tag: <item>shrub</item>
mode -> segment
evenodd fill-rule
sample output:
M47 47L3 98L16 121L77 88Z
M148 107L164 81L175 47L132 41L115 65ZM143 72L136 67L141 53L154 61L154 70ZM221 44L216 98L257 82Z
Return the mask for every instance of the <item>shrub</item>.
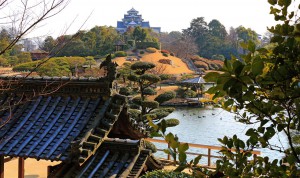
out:
M145 148L150 150L153 152L151 153L156 153L157 152L157 148L156 147L152 142L145 140L144 139Z
M195 91L188 89L188 90L184 92L184 98L193 98L197 96L197 93Z
M116 52L115 53L115 57L123 57L127 56L127 53L123 51L118 51Z
M142 54L146 53L143 51L138 52L141 54Z
M165 120L166 122L167 127L174 127L180 124L180 121L178 119L172 118L171 119L167 119Z
M210 63L209 66L209 67L211 70L215 70L219 69L218 65L214 63Z
M159 49L159 45L160 46L158 42L137 42L136 44L136 48L139 49L145 49L150 47L154 48Z
M119 94L126 95L127 96L131 94L131 89L127 87L121 87L119 90Z
M168 57L168 54L166 53L162 53L163 56Z
M200 61L196 61L195 64L196 67L205 69L206 70L210 69L209 68L208 64L204 62Z
M159 95L155 98L155 101L159 102L161 104L164 102L169 100L175 98L176 95L175 92L171 91L168 91Z
M191 57L191 60L197 61L202 59L200 56L196 55L195 55Z
M171 56L175 56L174 53L170 53Z
M7 59L1 56L0 57L0 66L4 66L5 67L9 66Z
M14 66L12 70L15 71L30 71L34 69L34 67L39 63L35 62L29 62L27 63L23 63L15 66L15 68Z
M161 50L161 53L171 54L170 53L168 50Z
M149 47L150 48L146 48L146 52L151 53L155 53L157 50L155 48Z
M159 62L163 64L167 64L172 65L172 61L169 59L161 59L157 62Z
M225 59L224 55L216 54L218 55L214 55L213 54L212 59L224 61Z
M144 175L139 178L193 178L193 176L183 172L177 172L162 170L155 170L157 171L148 172Z

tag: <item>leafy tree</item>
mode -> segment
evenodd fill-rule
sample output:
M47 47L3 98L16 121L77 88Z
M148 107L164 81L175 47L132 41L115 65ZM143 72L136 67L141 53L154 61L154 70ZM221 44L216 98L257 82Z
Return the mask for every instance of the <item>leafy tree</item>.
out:
M130 75L131 71L131 63L129 62L125 62L118 70L118 72L122 78L123 79L123 83L126 84L126 80L129 75Z
M299 177L300 173L297 167L300 162L299 152L295 140L292 139L295 134L297 137L300 129L300 89L299 85L300 79L300 67L299 63L300 55L300 47L299 30L300 32L299 18L294 11L287 10L291 5L291 0L269 0L271 7L271 13L279 23L268 30L274 34L270 41L275 45L272 49L261 48L257 48L255 42L250 41L244 46L249 53L245 55L239 60L234 58L230 60L226 60L221 73L210 73L205 76L205 79L216 83L217 85L208 90L209 93L215 94L214 98L226 96L223 105L224 108L237 114L238 121L247 124L257 123L259 127L252 127L246 131L247 140L243 141L235 135L231 138L226 136L220 140L224 148L221 152L224 154L224 158L217 162L217 171L224 173L226 177ZM287 154L282 160L271 160L267 157L259 157L249 162L246 160L251 156L250 152L254 149L263 147ZM274 137L278 132L283 132L287 137L289 149L270 144L270 139ZM253 39L248 30L240 27L239 35L247 40ZM237 154L227 150L235 147Z
M96 64L96 62L94 58L95 57L89 56L85 57L86 61L84 63L85 65L89 65L90 69L91 67L91 66Z
M211 21L208 25L209 29L209 33L213 36L217 37L222 40L224 40L226 38L227 34L227 32L225 26L221 24L218 20L215 19Z
M45 51L50 52L50 55L52 51L56 45L55 41L52 36L48 36L48 38L47 36L43 43L41 49Z
M145 29L139 26L135 27L133 32L133 36L136 41L140 41L143 42L146 38L148 33L147 32Z
M131 70L133 70L132 74L127 77L131 81L136 82L139 89L139 95L132 99L132 108L139 109L134 111L139 114L136 114L136 120L141 121L145 123L149 123L151 121L160 122L162 118L166 117L169 114L174 111L174 108L159 108L159 104L160 104L164 101L174 98L176 94L165 93L167 94L161 94L156 97L153 101L147 99L147 96L156 94L156 91L151 87L155 84L161 80L159 76L152 74L146 72L156 66L152 63L146 62L137 62L131 65Z
M7 67L8 66L8 62L7 59L2 56L0 56L0 66Z
M18 61L18 63L23 63L32 61L31 56L32 55L28 52L21 52L21 53L17 55Z

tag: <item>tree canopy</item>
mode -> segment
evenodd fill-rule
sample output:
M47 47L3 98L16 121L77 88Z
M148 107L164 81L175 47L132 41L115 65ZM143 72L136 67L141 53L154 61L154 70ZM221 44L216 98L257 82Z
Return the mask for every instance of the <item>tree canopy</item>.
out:
M299 177L300 174L297 166L300 162L300 154L298 144L293 137L299 137L300 125L300 64L300 45L299 30L300 32L299 18L296 14L299 9L292 11L287 10L291 5L292 0L269 0L271 7L271 13L279 23L268 30L275 35L271 39L273 47L269 49L265 48L259 48L253 38L254 33L242 27L238 27L238 36L247 41L243 46L247 52L247 54L238 59L233 57L231 60L226 60L222 69L222 73L208 73L205 77L206 80L218 84L207 91L218 97L224 97L226 98L222 105L226 109L237 114L237 121L247 124L252 124L256 123L259 127L252 127L246 131L247 140L243 141L235 135L231 138L226 136L220 140L225 149L221 151L224 155L223 159L217 162L217 170L222 172L228 177L238 176L255 177L259 176L274 177ZM285 153L285 157L280 160L273 160L267 157L260 157L248 163L247 158L251 156L250 151L257 148L266 148L280 152ZM272 145L269 140L280 132L284 133L287 137L289 148L277 145ZM244 150L236 153L228 152L229 148L234 148L238 150Z

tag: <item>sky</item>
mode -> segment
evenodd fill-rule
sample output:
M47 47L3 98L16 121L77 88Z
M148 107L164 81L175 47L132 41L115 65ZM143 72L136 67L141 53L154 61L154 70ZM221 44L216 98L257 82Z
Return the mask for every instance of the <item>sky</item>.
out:
M204 17L207 23L214 19L218 20L225 26L228 31L231 26L235 28L241 25L247 28L250 28L262 35L267 31L267 26L269 27L275 24L273 16L269 14L270 6L266 0L153 0L149 1L143 0L72 0L69 4L62 12L48 20L26 36L28 37L48 35L55 37L64 34L73 34L80 29L83 30L88 30L96 26L111 26L116 27L117 21L121 21L125 13L133 7L140 13L145 21L149 21L151 26L156 27L161 27L162 32L180 31L189 27L192 20L198 17Z

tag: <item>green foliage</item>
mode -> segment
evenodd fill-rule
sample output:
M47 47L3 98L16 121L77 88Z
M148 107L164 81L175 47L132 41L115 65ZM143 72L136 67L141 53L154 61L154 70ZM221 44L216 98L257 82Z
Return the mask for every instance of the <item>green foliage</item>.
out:
M124 51L118 51L116 52L115 53L115 57L126 57L127 55L128 54Z
M143 42L146 38L148 34L147 30L146 30L143 28L139 26L138 26L136 27L135 27L133 32L133 36L136 41L140 41Z
M8 61L5 57L0 55L0 66L6 67L9 66Z
M150 150L153 152L151 153L156 153L157 152L157 148L156 147L152 142L145 140L144 139L145 148Z
M159 76L161 80L166 80L171 78L171 75L167 74L162 74Z
M148 172L144 175L139 178L193 178L193 176L186 173L181 172L177 172L162 170L155 170L157 171Z
M145 88L145 89L152 84L156 83L160 81L160 77L156 75L152 74L145 74L141 75L139 79L146 85L148 86L146 87Z
M52 76L50 77L57 76L67 76L70 72L67 66L61 65L60 65L56 62L52 60L48 62L47 62L38 68L37 71L40 76Z
M180 121L178 119L172 118L173 119L168 119L164 120L166 121L166 126L168 127L172 127L176 126L180 124Z
M193 98L197 96L197 93L194 91L190 89L189 89L185 91L184 92L183 97L186 98Z
M224 55L216 54L211 57L212 59L224 61L225 59Z
M17 55L18 61L18 63L24 63L32 61L31 58L31 54L28 52L22 52Z
M131 65L131 69L136 71L134 72L139 75L141 75L145 73L146 71L155 67L155 64L147 62L143 62L139 61Z
M224 155L223 159L217 162L217 170L223 172L226 177L299 177L300 173L296 165L300 163L299 153L292 137L297 138L299 134L293 135L292 130L300 131L300 122L299 118L300 114L300 89L299 85L300 81L300 66L299 62L300 56L300 40L294 30L295 25L290 21L294 16L294 12L288 12L287 10L291 2L290 0L281 0L279 1L269 1L271 8L271 13L277 21L282 22L269 29L274 35L270 41L274 43L274 47L270 49L258 48L255 41L242 44L245 51L249 52L239 60L234 58L230 60L225 60L221 73L208 73L205 77L206 81L214 81L217 85L209 89L208 93L214 94L214 98L219 97L226 97L222 105L224 109L234 112L240 112L238 121L247 124L256 123L257 127L252 127L246 131L247 140L245 142L234 136L231 138L225 137L219 140L225 148L221 151ZM285 152L286 156L284 159L271 161L268 157L258 157L256 160L248 162L247 159L250 155L250 151L260 147L273 149L281 152ZM290 150L285 150L281 147L275 147L268 141L280 132L283 132L287 137ZM240 27L240 37L245 40L249 40L253 39L253 34ZM227 148L235 148L237 153L229 152Z
M141 54L142 54L146 53L143 51L138 52Z
M36 69L36 71L39 75L56 76L69 76L75 73L76 68L79 68L86 63L86 59L82 57L58 57L56 58L50 58L50 59L46 61L42 60L43 61L38 61L30 62L18 65L13 68L14 71L30 71L32 70L41 63L43 63L41 66Z
M160 46L158 42L137 42L136 44L136 48L139 49L146 49L151 47L152 48L159 49L159 45Z
M29 71L33 70L33 69L38 63L38 61L34 61L36 62L30 62L17 65L15 67L14 66L12 70L15 71Z
M162 53L163 56L168 57L168 54L166 53Z
M50 52L50 56L55 54L56 57L63 56L82 56L80 57L89 56L103 56L114 52L115 48L115 41L118 41L120 38L120 33L119 35L114 27L100 26L96 26L91 29L87 31L80 31L73 35L64 35L54 39L51 36L47 37L42 45L42 49L46 51Z
M144 94L147 95L156 95L157 94L156 90L152 89L154 88L148 87L144 89Z
M119 90L119 94L126 95L127 96L131 94L131 89L127 87L121 87Z
M156 49L152 47L148 47L147 49L146 47L146 52L151 53L155 53L157 50Z
M142 101L141 104L142 107L145 107L151 110L155 109L159 107L159 103L155 101L149 101L145 100L147 101Z
M161 104L164 102L168 101L176 97L176 96L175 92L171 91L169 91L164 93L163 93L157 96L154 100Z

